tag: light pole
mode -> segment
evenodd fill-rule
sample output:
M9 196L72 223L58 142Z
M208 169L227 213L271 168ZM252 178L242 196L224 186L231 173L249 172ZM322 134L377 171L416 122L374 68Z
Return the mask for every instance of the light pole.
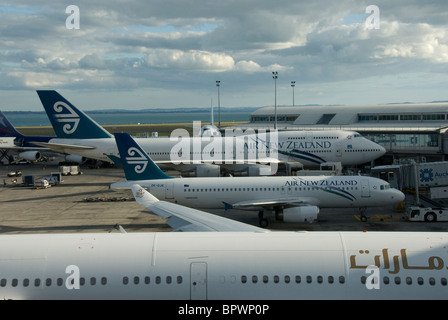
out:
M276 94L276 82L278 77L278 73L279 72L276 71L272 72L274 81L275 83L275 115L274 130L278 129L277 128L277 111Z
M295 105L294 96L294 92L295 82L297 81L291 81L291 85L293 94L293 108Z
M220 104L220 81L216 81L216 85L218 89L218 117L219 115L218 120L218 129L221 129L221 121Z

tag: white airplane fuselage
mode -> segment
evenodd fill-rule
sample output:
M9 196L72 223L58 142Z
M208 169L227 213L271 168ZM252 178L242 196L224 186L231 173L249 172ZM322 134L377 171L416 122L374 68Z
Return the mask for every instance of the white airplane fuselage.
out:
M297 198L303 200L303 205L311 205L323 208L345 208L352 207L356 208L385 206L397 204L404 200L404 195L401 191L391 188L389 184L383 180L376 178L363 176L273 176L271 177L221 177L217 178L207 177L128 181L126 180L112 184L110 188L128 188L135 183L142 186L159 199L177 203L189 207L198 208L221 209L225 207L223 201L231 204L246 201L279 200ZM249 208L247 210L259 210L259 208Z
M320 163L327 162L340 162L344 165L353 165L360 164L375 160L385 153L385 149L355 132L347 131L280 131L278 135L278 141L271 140L266 142L266 137L270 134L260 135L249 135L245 138L241 137L186 137L134 138L138 143L150 156L156 162L170 162L188 164L202 160L220 164L233 164L239 160L241 164L248 161L256 162L259 158L263 163L267 163L263 158L276 156L273 151L278 152L278 159L287 162L300 162L306 167L319 167ZM89 146L93 149L76 148L68 147L59 149L88 158L106 161L111 161L109 157L119 157L114 138L88 139L72 139L54 138L49 141L50 144ZM260 152L263 146L267 151Z
M7 299L164 299L169 300L206 299L245 300L282 299L447 299L448 259L447 253L448 233L406 232L225 232L197 232L183 233L156 233L52 234L26 235L0 235L0 297Z

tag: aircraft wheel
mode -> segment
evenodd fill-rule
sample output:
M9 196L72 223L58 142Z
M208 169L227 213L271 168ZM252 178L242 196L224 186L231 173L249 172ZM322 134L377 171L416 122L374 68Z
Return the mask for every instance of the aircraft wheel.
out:
M361 221L363 222L367 222L367 217L365 216L361 216Z
M427 215L426 213L424 220L427 222L435 222L437 219L435 214L433 213L428 213Z
M263 228L266 228L269 224L268 220L265 218L261 219L259 221L259 226Z

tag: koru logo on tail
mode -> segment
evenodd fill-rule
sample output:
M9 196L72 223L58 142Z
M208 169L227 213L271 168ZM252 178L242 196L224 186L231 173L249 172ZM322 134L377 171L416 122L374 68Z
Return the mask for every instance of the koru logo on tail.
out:
M130 164L136 165L134 169L137 174L141 173L145 170L148 163L148 161L143 153L138 149L134 147L132 147L128 149L128 155L131 157L126 157L126 161Z
M64 133L69 134L69 135L74 133L79 125L80 119L79 115L67 104L65 102L59 101L54 104L53 108L56 113L59 113L55 115L57 122L65 123L67 123L63 125L63 129ZM70 113L65 113L61 114L62 111L63 113L64 108Z

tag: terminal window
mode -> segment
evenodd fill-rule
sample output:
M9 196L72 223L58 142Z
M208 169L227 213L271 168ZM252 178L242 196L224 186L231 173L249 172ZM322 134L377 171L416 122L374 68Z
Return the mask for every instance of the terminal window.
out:
M336 114L323 114L321 118L318 120L316 124L329 124L329 122L333 119Z

